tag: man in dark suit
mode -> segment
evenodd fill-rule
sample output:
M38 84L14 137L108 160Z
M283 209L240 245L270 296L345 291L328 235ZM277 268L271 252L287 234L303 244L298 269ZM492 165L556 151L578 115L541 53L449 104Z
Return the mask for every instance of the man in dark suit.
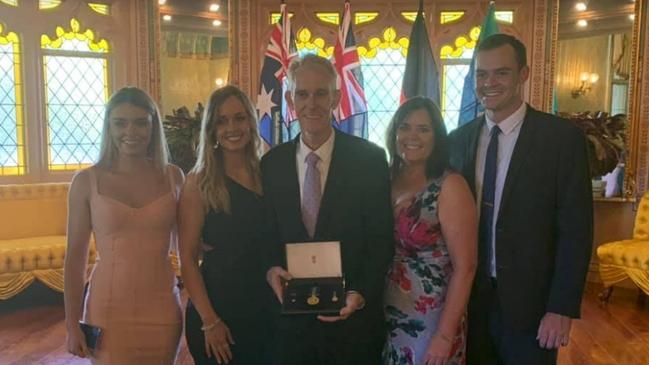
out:
M346 283L346 304L338 316L286 315L278 317L277 334L279 363L283 365L298 364L330 365L355 364L379 364L380 353L385 337L382 298L384 278L393 254L393 223L390 199L390 185L385 152L368 141L333 130L331 125L332 113L340 99L340 92L336 87L336 72L329 61L313 54L292 62L289 71L290 90L285 93L286 101L295 109L302 133L293 140L275 147L263 157L261 165L265 204L267 210L269 250L267 280L281 302L282 295L281 278L291 279L284 265L284 244L314 241L339 241L341 245L342 265Z
M513 36L498 33L485 39L476 49L476 93L485 109L485 114L452 132L451 160L454 167L461 172L471 186L480 208L479 251L478 267L469 305L468 365L487 364L528 365L556 363L557 348L568 344L572 318L579 318L581 299L592 246L592 201L585 138L581 130L568 121L533 109L522 101L522 89L529 76L525 46Z

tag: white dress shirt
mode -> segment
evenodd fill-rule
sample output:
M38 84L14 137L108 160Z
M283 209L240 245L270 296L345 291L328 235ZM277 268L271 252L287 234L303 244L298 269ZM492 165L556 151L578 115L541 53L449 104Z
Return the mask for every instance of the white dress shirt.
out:
M320 173L321 187L321 193L324 193L325 185L333 151L335 136L335 132L332 127L331 135L317 150L313 151L306 145L301 136L296 152L296 161L301 199L302 199L303 193L304 181L307 167L306 158L309 153L312 152L316 153L320 159L316 166Z
M500 206L504 185L512 155L515 147L526 112L527 107L526 103L522 103L520 107L512 114L496 125L502 130L498 137L497 168L495 187L494 206L491 243L492 247L491 251L492 257L489 258L489 270L494 279L496 276L496 254L495 228ZM477 197L477 206L481 207L482 189L484 176L485 162L488 145L490 141L490 136L491 130L496 124L485 114L486 123L482 128L480 134L476 154L475 177L475 185Z

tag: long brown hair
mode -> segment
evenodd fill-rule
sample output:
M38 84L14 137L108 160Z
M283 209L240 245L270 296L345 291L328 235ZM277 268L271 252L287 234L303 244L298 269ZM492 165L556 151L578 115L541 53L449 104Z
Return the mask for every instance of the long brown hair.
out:
M258 151L258 147L260 142L257 130L257 121L255 111L249 98L238 88L232 85L228 85L214 91L209 98L205 112L202 119L200 137L197 154L197 161L191 172L197 175L198 181L198 186L205 210L211 209L228 213L231 213L230 197L226 184L226 175L224 165L222 148L218 148L215 133L219 109L228 98L235 97L242 103L248 117L251 140L245 148L245 160L246 168L253 178L255 191L261 194L261 183Z

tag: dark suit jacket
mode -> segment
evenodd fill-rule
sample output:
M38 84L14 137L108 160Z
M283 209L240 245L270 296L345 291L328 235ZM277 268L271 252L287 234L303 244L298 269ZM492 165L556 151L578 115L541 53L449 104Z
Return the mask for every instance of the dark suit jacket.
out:
M262 158L261 164L265 206L267 214L268 266L285 266L284 243L315 241L340 241L343 267L347 290L354 290L362 294L366 301L365 308L355 313L345 321L334 324L315 324L315 315L301 315L283 316L279 326L299 330L307 325L325 326L357 341L368 337L368 331L383 329L382 298L385 275L393 255L393 222L390 198L390 184L385 152L373 144L362 139L336 131L333 152L316 225L315 238L309 237L302 221L300 193L296 163L296 151L300 136L291 141L275 147Z
M536 330L545 312L551 312L575 318L579 318L581 299L592 247L593 229L592 197L585 137L581 130L569 121L535 110L528 106L507 173L495 229L497 278L498 282L497 293L503 313L503 323L509 328L524 330ZM485 122L483 116L451 133L451 163L467 179L475 195L475 160L480 131ZM478 295L490 284L487 272L484 244L480 242L478 266L472 297ZM487 308L473 308L469 309L477 315L476 309L485 312Z

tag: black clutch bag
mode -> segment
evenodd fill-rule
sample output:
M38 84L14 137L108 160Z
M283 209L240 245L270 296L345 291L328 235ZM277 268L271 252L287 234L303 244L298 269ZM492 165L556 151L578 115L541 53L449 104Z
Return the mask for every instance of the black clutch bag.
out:
M98 327L81 322L79 322L80 327L85 337L87 347L92 350L96 350L99 346L102 333L102 329Z
M345 304L345 285L342 270L339 242L312 242L308 243L295 243L286 245L287 269L294 279L283 282L283 295L282 314L323 314L334 315L338 314Z

